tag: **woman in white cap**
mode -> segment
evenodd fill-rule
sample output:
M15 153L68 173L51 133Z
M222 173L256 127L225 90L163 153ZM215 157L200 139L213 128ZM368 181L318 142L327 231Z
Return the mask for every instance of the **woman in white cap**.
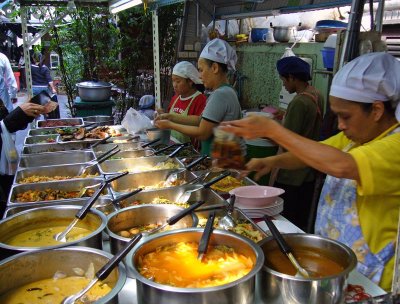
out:
M155 119L154 118L155 112L154 108L155 104L155 97L152 95L144 95L140 98L139 103L139 112L143 114L149 118L151 120Z
M198 68L200 73L200 77L206 89L213 91L208 98L206 106L202 114L195 123L191 125L187 124L180 124L166 120L158 120L155 124L160 128L171 129L201 140L201 153L205 155L210 155L213 136L213 128L223 121L235 120L241 118L241 109L236 92L229 84L227 74L229 70L234 70L237 59L236 52L226 41L219 39L213 39L205 46L200 55L198 62Z
M187 61L183 61L176 64L173 69L172 76L173 87L176 94L172 98L168 108L168 113L160 113L155 120L164 120L166 119L172 122L191 125L192 124L197 124L206 104L206 96L199 91L197 87L202 84L198 70L193 64ZM199 144L197 140L177 131L172 130L171 135L182 143L192 140L192 144L198 149Z
M332 111L338 116L338 126L341 132L322 142L316 142L293 133L272 120L259 116L249 117L239 121L234 121L222 128L245 138L268 137L284 147L288 152L280 155L262 159L253 159L247 165L247 169L257 171L257 176L262 176L273 168L296 169L307 165L328 174L319 201L315 232L324 236L338 240L352 248L358 259L357 270L386 290L390 290L394 266L394 257L400 206L400 105L400 62L387 53L371 53L359 57L345 65L334 77L330 92L330 103Z

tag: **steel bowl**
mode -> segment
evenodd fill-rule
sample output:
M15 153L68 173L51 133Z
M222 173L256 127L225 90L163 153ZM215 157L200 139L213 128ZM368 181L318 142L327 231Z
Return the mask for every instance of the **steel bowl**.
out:
M97 102L109 100L111 93L112 84L107 82L99 81L85 81L83 82L77 83L76 86L78 89L78 94L82 101L90 101Z
M254 264L253 269L245 276L233 282L219 286L204 288L181 288L159 284L144 277L139 273L136 267L138 260L143 254L153 251L156 247L178 242L199 242L204 229L196 228L183 229L163 232L152 236L142 242L137 244L127 256L128 268L135 274L137 287L137 300L139 304L150 303L198 304L203 303L216 303L223 304L234 303L239 304L250 303L254 303L255 299L255 276L260 270L264 261L264 257L259 246L243 237L224 230L214 230L210 239L210 245L215 245L220 244L232 247L238 252L252 259Z
M75 214L80 210L81 206L63 205L55 206L41 207L23 211L1 221L0 222L0 258L5 258L17 253L28 251L32 252L41 249L52 249L70 246L85 246L95 248L102 249L102 232L106 225L107 217L100 211L91 209L84 219L80 220L76 225L78 227L85 227L91 230L92 233L78 240L66 243L60 243L59 245L38 247L29 247L13 246L6 243L11 236L33 229L41 227L49 227L53 223L61 224L66 226L75 218Z
M3 260L0 263L0 296L13 288L17 288L23 285L45 279L52 278L56 272L62 272L69 276L75 275L74 268L88 269L90 263L93 263L95 271L97 271L112 258L112 254L96 249L84 247L74 247L64 248L21 253ZM102 298L94 303L118 303L118 294L124 286L126 279L126 272L124 264L120 263L110 274L104 281L113 290Z
M125 247L128 242L129 242L130 238L119 236L118 232L122 230L127 230L132 227L135 226L145 225L153 223L165 223L167 219L178 213L180 211L185 209L174 205L142 205L138 206L134 206L119 210L109 215L106 228L106 232L108 233L110 242L110 252L115 254ZM172 230L197 226L198 222L197 216L193 213L186 216L175 224L166 229ZM133 277L130 272L128 268L128 276Z
M291 39L296 36L297 32L297 27L293 26L273 26L273 33L274 39L278 42L287 42Z
M320 254L324 258L329 259L337 263L343 267L343 271L334 275L320 278L318 279L297 277L279 272L269 267L267 252L273 250L277 250L278 246L272 236L259 243L262 250L265 254L264 266L261 272L257 275L256 284L256 293L262 304L263 303L320 303L329 304L344 303L347 284L347 279L350 272L356 267L357 261L355 254L349 247L334 240L315 235L307 234L284 234L283 236L286 241L292 248L295 254L297 248L306 248Z

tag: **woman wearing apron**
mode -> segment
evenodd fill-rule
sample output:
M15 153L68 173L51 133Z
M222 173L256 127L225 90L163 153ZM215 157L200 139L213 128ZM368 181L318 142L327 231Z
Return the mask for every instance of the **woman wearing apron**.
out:
M300 136L284 128L272 120L262 117L250 117L240 121L231 122L223 128L245 138L267 137L277 142L289 152L268 158L251 160L247 165L247 169L257 171L256 176L262 176L273 168L298 169L307 165L327 174L319 201L315 232L324 236L338 240L353 249L358 259L357 270L389 292L391 287L394 265L394 256L399 218L400 196L400 73L400 62L387 53L371 53L359 57L346 64L334 77L330 92L330 103L332 111L338 116L338 127L342 132L320 143Z
M227 76L228 70L234 70L237 59L236 52L226 41L219 39L215 39L207 43L200 55L198 62L200 77L206 89L213 91L207 99L207 103L201 117L189 122L189 120L177 122L165 119L157 120L155 125L162 129L170 129L182 133L191 138L195 138L201 141L201 153L205 155L210 155L213 136L213 128L219 125L220 122L238 119L241 117L241 109L237 95L234 89L229 85Z
M206 96L199 91L196 86L202 84L199 73L195 66L189 62L183 61L176 64L173 69L172 76L173 87L176 94L172 98L168 108L168 113L160 114L156 119L167 119L173 122L180 123L182 122L190 124L191 120L195 124L197 123L206 105ZM174 138L183 143L190 141L192 141L193 146L197 149L199 148L199 142L194 138L192 138L178 131L172 130L171 134Z

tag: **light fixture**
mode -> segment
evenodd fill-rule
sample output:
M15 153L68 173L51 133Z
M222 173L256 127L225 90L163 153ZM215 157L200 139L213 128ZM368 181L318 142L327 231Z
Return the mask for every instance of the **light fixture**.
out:
M142 0L120 0L115 2L110 5L110 12L113 14L115 14L119 12L138 5L142 4Z
M67 4L67 9L70 11L74 11L76 10L76 6L73 0L69 0Z

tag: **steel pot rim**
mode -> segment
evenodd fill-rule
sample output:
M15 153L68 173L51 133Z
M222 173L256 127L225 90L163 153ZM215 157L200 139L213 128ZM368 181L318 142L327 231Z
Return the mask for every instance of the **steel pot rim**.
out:
M102 81L81 81L83 82L76 83L76 87L86 89L99 89L110 88L114 85L113 84L108 82Z
M150 236L144 241L137 244L130 252L127 256L127 260L129 264L132 263L131 269L134 275L135 279L149 286L163 291L174 292L182 294L195 293L199 292L204 293L225 290L241 284L256 276L261 269L264 263L264 255L261 249L262 248L252 241L240 235L224 230L215 229L212 234L228 235L230 237L238 239L242 241L252 248L254 251L256 263L255 264L249 273L239 279L227 284L217 286L201 288L190 288L176 287L157 283L142 276L137 270L134 264L133 259L136 253L142 246L155 239L160 238L166 235L183 233L188 232L196 232L201 233L205 230L202 228L186 228L184 229L177 229L177 230L161 232L157 234Z
M302 237L306 236L307 238L327 241L334 244L338 246L348 253L350 257L351 262L344 270L339 273L335 274L336 275L325 276L321 278L309 278L297 277L279 272L265 265L261 266L263 270L271 274L284 279L288 279L294 281L310 282L315 281L321 281L333 279L344 276L348 274L356 267L357 263L357 259L353 251L347 246L335 240L323 237L318 235L301 233L288 233L283 236L292 236L296 237L298 236ZM265 244L271 241L274 241L274 236L269 236L271 237L266 238L259 243L260 248Z
M0 248L17 251L30 252L39 250L43 250L62 249L66 247L71 247L75 244L85 241L102 232L106 226L107 217L100 211L93 208L88 213L93 213L100 218L101 223L97 229L88 235L72 242L62 243L58 245L46 246L36 247L32 247L14 246L6 244L0 241ZM38 212L45 209L75 209L78 211L83 206L71 205L57 205L55 206L43 206L22 211L15 214L0 221L0 226L4 223L12 220L27 213ZM71 220L73 219L71 216Z

